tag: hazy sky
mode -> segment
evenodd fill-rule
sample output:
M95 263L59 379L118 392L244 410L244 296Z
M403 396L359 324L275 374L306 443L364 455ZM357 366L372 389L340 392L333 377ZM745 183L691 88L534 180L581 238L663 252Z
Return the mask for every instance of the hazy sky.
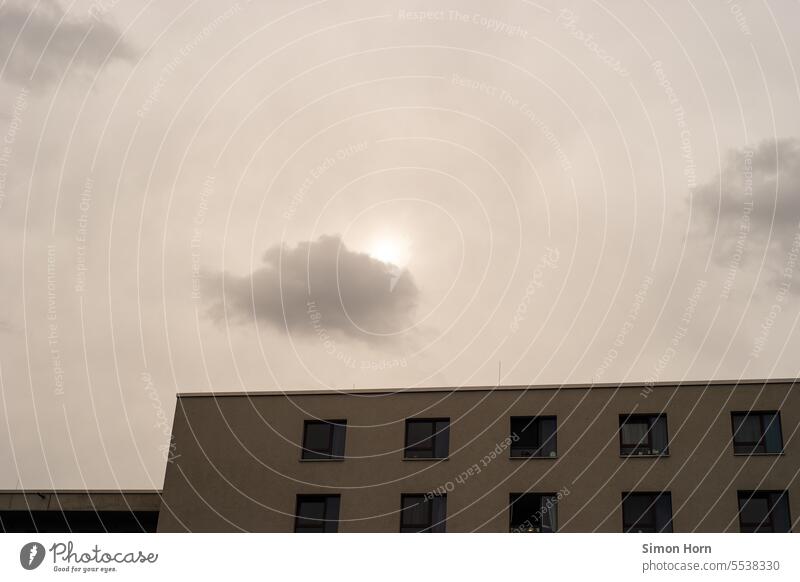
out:
M496 383L501 360L503 384L676 380L798 376L800 302L800 5L795 1L468 2L296 1L245 2L0 1L0 468L0 487L161 487L176 391L487 385Z

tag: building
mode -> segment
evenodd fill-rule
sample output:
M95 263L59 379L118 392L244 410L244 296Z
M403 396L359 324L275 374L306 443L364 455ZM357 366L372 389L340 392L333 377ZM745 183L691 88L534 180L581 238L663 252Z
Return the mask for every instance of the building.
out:
M432 531L463 532L578 532L667 531L684 532L797 531L800 502L800 447L796 436L800 419L800 399L797 380L671 383L443 388L309 392L197 393L178 396L173 433L175 449L167 469L158 531L251 531L274 532L311 531L368 532Z
M161 503L160 491L80 490L8 490L0 492L0 531L7 533L56 533L71 532L108 533L131 532L155 532Z

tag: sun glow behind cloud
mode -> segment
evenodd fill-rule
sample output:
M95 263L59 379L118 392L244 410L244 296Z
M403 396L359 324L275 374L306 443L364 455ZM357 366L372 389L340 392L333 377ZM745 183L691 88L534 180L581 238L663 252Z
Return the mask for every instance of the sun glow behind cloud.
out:
M368 246L367 253L372 257L384 263L391 264L403 268L407 266L410 259L410 241L405 237L393 235L382 235L374 238Z

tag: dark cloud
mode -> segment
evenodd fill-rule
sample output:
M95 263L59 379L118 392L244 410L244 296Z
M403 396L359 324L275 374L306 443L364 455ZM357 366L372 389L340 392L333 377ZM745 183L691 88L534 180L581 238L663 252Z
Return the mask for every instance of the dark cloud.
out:
M349 250L338 236L323 236L315 241L303 242L294 247L273 246L263 256L264 266L243 277L225 275L216 280L215 293L224 293L211 309L211 315L219 320L227 315L230 321L241 323L253 321L288 332L321 336L325 332L335 332L372 342L396 337L414 322L412 318L420 293L409 272L379 261L366 254Z
M135 55L132 47L127 42L121 42L118 30L109 24L93 18L87 13L84 18L78 19L64 13L63 9L54 2L26 2L7 4L0 8L0 60L5 61L9 58L2 79L20 84L45 84L55 79L69 66L80 69L97 69L110 54L109 61L116 59L130 59Z
M719 255L727 255L729 250L744 240L747 246L764 242L770 238L776 246L788 251L800 222L800 141L796 139L762 141L757 147L730 151L725 158L721 173L713 180L700 187L695 196L695 201L706 222L715 232Z
M800 141L796 139L765 140L753 148L744 148L727 152L720 174L697 190L694 201L703 221L703 234L713 236L714 245L713 258L728 271L723 290L726 295L733 290L740 270L755 272L771 287L785 287L794 277L797 256L800 251ZM789 284L788 289L796 293L800 292L800 286Z

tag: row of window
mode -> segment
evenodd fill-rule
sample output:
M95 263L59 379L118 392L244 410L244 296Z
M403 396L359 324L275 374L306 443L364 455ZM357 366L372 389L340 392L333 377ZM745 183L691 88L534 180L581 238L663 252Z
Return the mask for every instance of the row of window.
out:
M791 526L788 493L784 491L738 491L738 498L740 531L745 533L762 532L791 532ZM631 492L622 494L623 532L672 533L672 502L670 492ZM513 533L557 532L557 495L552 493L511 493L509 500L509 531ZM425 532L442 533L446 531L447 495L402 494L400 509L400 532ZM338 532L340 495L298 495L295 523L295 532Z
M780 413L775 411L731 412L734 454L780 454L783 450ZM619 415L620 456L661 456L670 454L666 413ZM557 416L512 416L510 420L510 457L515 458L553 458L557 456ZM408 459L443 459L449 456L449 418L406 419L404 457ZM305 420L302 454L304 460L340 460L344 458L347 420Z
M763 532L791 532L791 526L788 493L784 491L738 491L739 520L740 531L744 533ZM671 495L668 491L658 493L630 493L625 496L623 502L623 529L627 532L647 532L651 533L672 532L672 506Z

